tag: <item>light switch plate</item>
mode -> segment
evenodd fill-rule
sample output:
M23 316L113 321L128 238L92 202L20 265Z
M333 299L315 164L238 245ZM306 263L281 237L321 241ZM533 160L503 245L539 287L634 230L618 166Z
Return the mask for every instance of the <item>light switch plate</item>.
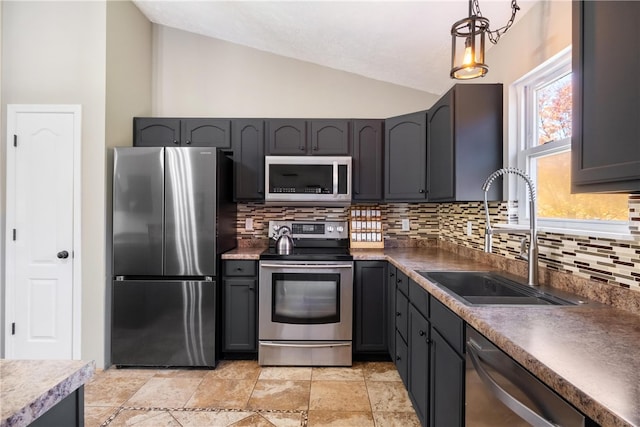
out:
M245 221L245 230L248 231L253 231L254 229L253 219L251 218L246 218Z
M409 231L410 229L410 223L408 218L404 218L403 220L402 218L402 231Z
M472 236L472 221L467 221L466 228L466 235L468 236Z

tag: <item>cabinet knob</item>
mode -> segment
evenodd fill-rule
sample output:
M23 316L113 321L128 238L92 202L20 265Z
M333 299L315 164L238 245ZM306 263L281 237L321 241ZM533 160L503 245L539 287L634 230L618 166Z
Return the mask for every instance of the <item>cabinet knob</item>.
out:
M396 312L396 316L400 317L399 316L402 314L400 312Z
M390 273L390 277L394 277L396 275L394 273Z
M420 189L419 192L420 193L425 193L425 190L424 189Z
M403 281L401 279L397 279L397 283L401 283Z
M68 251L64 250L59 252L58 252L56 256L60 259L64 259L68 258L69 254Z
M236 270L237 271L242 271L242 268L241 267L237 267Z
M305 147L301 146L299 148L300 151L305 151Z
M425 331L421 330L419 330L419 336L425 336Z
M176 140L173 140L173 143L177 145L180 143Z
M190 145L188 144L191 144L191 142L192 141L188 140L187 139L186 144Z
M396 355L396 359L397 361L401 360L401 357L398 355Z
M318 151L319 148L316 146L314 147L313 148L314 151Z

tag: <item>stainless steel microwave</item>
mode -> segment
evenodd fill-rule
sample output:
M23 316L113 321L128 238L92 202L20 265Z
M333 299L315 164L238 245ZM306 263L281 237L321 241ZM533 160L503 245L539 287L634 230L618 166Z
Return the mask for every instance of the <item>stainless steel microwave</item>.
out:
M275 204L306 205L348 205L351 201L351 169L352 159L348 156L265 156L265 202Z

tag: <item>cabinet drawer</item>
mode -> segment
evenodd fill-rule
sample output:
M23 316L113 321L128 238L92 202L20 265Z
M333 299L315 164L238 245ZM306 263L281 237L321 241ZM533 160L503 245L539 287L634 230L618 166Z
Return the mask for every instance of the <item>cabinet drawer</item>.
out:
M408 299L400 292L396 292L396 314L395 322L397 330L405 341L407 341L408 335Z
M429 318L429 299L430 297L427 291L424 290L418 283L411 279L409 279L409 299L411 302L425 318Z
M224 276L256 276L256 261L238 260L225 260L224 263Z
M406 274L399 269L397 269L396 278L396 285L399 290L406 296L410 295L409 294L408 287L409 287L408 282L408 278Z
M432 326L438 330L442 336L458 353L463 354L464 344L464 321L440 302L434 298L431 298L430 303L430 318Z

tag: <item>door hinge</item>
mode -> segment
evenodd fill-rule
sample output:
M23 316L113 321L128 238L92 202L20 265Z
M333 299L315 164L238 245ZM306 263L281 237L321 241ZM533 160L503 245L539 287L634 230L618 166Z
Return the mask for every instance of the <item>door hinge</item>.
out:
M17 136L18 135L14 134L13 143L14 147L17 147Z
M13 322L11 328L11 334L14 335L15 335L15 322Z
M16 241L17 236L17 232L16 229L13 229L12 231L12 235L13 241Z

